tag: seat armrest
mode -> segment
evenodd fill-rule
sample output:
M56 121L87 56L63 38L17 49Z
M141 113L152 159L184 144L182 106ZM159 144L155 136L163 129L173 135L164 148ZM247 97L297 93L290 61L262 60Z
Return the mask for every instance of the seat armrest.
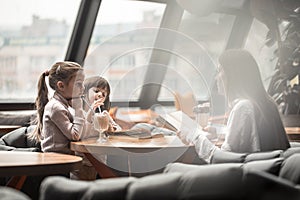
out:
M218 148L214 153L211 160L211 164L224 163L242 163L244 162L247 155L246 153L238 153L230 152L222 150L218 150Z

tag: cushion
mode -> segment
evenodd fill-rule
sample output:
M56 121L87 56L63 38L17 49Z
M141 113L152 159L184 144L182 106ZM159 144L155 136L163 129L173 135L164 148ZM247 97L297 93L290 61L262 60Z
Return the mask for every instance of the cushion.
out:
M300 147L300 142L290 142L290 146L293 147Z
M0 113L0 124L7 125L16 125L25 126L29 124L32 119L33 117L34 119L35 114L18 114L4 113Z
M189 171L198 170L198 171L203 169L204 168L211 167L215 165L196 165L192 164L176 163L170 163L168 164L167 164L164 170L164 173L170 173L177 172L184 173ZM229 164L231 163L227 163L225 164L221 164L217 165L216 163L216 166L220 166L222 165L229 166L242 167L242 164L235 163Z
M12 188L8 187L2 187L1 185L0 190L0 196L1 200L30 200L30 199L27 195L22 192Z
M286 179L291 181L292 182L296 184L300 184L300 154L297 153L292 155L285 160L282 165L279 176Z
M194 170L185 172L183 176L181 177L179 186L178 187L178 191L180 191L178 195L178 199L245 199L244 196L245 194L242 180L243 176L243 171L240 164L232 164L224 163L226 164L204 165L198 170Z
M6 145L4 141L2 141L4 140L0 138L0 145Z
M243 163L247 154L245 153L237 153L231 152L220 150L216 150L213 155L211 160L211 164L222 163Z
M19 128L6 134L0 138L5 142L6 145L15 147L20 148L26 148L27 146L26 137L25 133L27 128L26 127L23 127Z
M142 178L138 179L133 183L130 186L127 195L126 199L134 200L138 200L142 199L145 200L150 199L148 200L159 199L169 200L177 199L178 195L177 192L179 192L178 187L179 182L181 175L181 173L170 173L168 174L159 174L146 176Z
M113 200L117 199L121 200L126 198L127 190L130 184L136 180L136 178L132 177L124 177L122 178L117 178L98 180L96 181L91 185L82 198L82 199L87 200L94 200L98 199Z
M288 148L283 154L283 156L285 159L289 157L294 154L299 153L300 153L300 147L290 147L292 148Z
M252 153L246 156L245 161L245 162L249 162L259 160L264 160L276 158L280 157L283 153L283 151L281 150L273 150L275 151L264 152L260 152Z
M0 151L11 151L16 149L17 148L5 145L0 145Z
M298 189L289 181L279 178L278 177L268 173L260 171L247 171L244 175L244 181L247 194L247 199L253 199L276 200L280 200L284 199L295 200L300 199L300 190Z
M29 147L27 148L17 148L13 149L13 151L17 151L30 152L41 152L40 148L36 147Z
M71 180L64 177L56 176L52 176L45 178L40 187L40 195L39 200L58 200L62 199L67 200L80 200L84 194L91 186L92 182L83 181Z
M284 158L274 158L276 159L260 160L254 161L245 163L243 166L244 170L258 171L262 171L270 173L275 175L279 175L279 172L282 164L284 160Z
M198 170L202 167L204 166L200 165L188 164L180 163L170 163L165 166L167 167L165 167L163 172L165 173L180 172L182 173L193 170Z

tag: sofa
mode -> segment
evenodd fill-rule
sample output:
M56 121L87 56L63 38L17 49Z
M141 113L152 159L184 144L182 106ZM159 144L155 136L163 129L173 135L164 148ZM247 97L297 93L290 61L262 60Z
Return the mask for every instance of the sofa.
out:
M40 152L41 150L40 143L36 143L36 142L29 139L28 137L28 133L32 132L35 129L36 125L32 125L25 127L21 127L4 135L0 138L0 151L27 151Z
M31 200L31 198L27 195L20 191L16 190L12 188L0 186L0 199L3 200Z
M4 135L0 138L0 151L23 151L40 152L41 150L40 143L37 143L33 141L28 138L28 133L32 132L35 128L37 126L33 125L29 125L31 126L27 126L19 128ZM22 188L22 192L29 196L32 199L38 199L39 187L42 181L46 176L28 176ZM10 177L1 177L0 180L0 185L5 186ZM0 199L2 199L1 195Z
M51 199L114 199L300 199L299 193L300 177L300 147L299 143L292 143L292 147L285 151L279 150L267 152L251 153L236 153L221 151L216 151L213 156L211 164L201 165L196 165L177 163L168 164L164 169L162 173L151 175L139 178L135 177L127 177L98 180L92 182L71 180L67 178L59 176L51 176L44 179L40 179L37 183L41 183L40 187L36 184L26 184L29 189L34 187L35 193L33 194L25 190L21 190L32 199L46 200ZM11 150L27 150L40 151L39 147L27 139L27 134L36 127L32 126L18 129L4 136L0 139L0 143ZM35 192L38 188L39 192Z
M140 178L130 177L115 178L91 181L91 182L76 180L71 180L63 177L53 176L47 178L41 183L39 200L61 199L70 200L115 199L133 200L144 199L207 199L211 200L224 199L249 199L268 200L287 199L291 200L296 199L300 199L300 153L294 153L284 157L284 152L274 151L272 152L250 154L242 158L244 162L228 163L218 163L206 165L198 165L178 163L171 163L166 166L163 173L145 176Z

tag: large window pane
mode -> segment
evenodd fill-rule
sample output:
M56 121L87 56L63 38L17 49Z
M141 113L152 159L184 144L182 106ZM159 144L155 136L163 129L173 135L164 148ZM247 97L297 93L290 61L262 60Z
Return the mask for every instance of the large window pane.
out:
M84 65L87 77L95 75L103 76L108 79L112 88L112 101L120 101L137 100L142 86L147 66L148 66L153 46L162 17L165 8L165 4L151 2L135 1L113 0L103 0L101 4L95 28L92 37L91 42Z
M276 42L273 46L268 46L266 45L268 29L266 25L255 19L254 19L248 36L246 41L245 48L245 49L249 50L256 59L257 62L259 66L263 82L266 89L267 89L271 80L271 77L274 72L277 60L275 55L274 52L277 47L277 46Z
M50 68L54 62L65 59L64 57L70 34L72 30L80 4L80 0L25 0L11 0L1 4L0 11L0 67L1 71L0 76L0 101L8 101L22 99L27 99L32 102L36 96L37 80L41 73L45 70Z
M197 15L192 15L185 11L181 23L177 32L176 33L176 39L174 43L174 47L170 53L170 60L167 72L164 80L163 87L160 92L159 100L173 100L174 96L171 92L177 92L183 95L187 93L192 93L196 99L202 101L209 100L212 87L214 83L214 78L218 57L225 48L230 34L235 17L230 15L214 13L203 17L197 17Z

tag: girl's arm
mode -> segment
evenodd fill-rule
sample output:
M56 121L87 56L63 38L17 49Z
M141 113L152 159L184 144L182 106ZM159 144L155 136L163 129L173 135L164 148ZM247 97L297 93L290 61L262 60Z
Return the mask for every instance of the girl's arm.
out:
M70 121L71 114L68 109L64 108L58 108L57 104L55 107L55 104L50 112L50 117L51 119L64 135L70 140L78 141L80 138L83 131L84 123L85 125L85 120L83 114L83 112L77 112L77 116L76 117L76 112L75 110L75 115L72 123L71 119Z

